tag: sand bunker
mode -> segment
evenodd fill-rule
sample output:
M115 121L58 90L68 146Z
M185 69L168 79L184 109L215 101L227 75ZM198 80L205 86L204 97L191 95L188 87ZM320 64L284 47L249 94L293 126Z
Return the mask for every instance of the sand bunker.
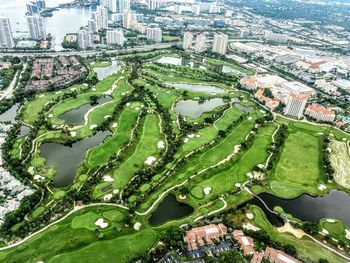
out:
M138 231L139 229L140 231L141 223L140 222L136 222L134 225L134 229Z
M246 215L248 219L252 220L254 217L253 213L247 213Z
M108 195L104 195L103 199L105 200L103 201L107 201L112 200L110 199L114 196L111 194L106 194Z
M323 190L327 189L327 187L325 185L321 184L318 186L318 189L322 191Z
M157 146L159 149L164 149L165 148L165 144L164 141L158 141Z
M98 226L103 229L107 227L108 227L108 223L104 222L104 220L105 219L102 218L98 219L95 223L96 226Z
M145 163L148 165L152 165L156 160L156 158L152 156L150 156L146 159Z
M350 239L350 231L347 229L345 229L345 238Z
M112 124L112 128L116 128L118 125L116 122Z
M99 127L95 124L91 125L90 124L90 128L91 130L97 128L95 127Z
M114 180L111 176L107 175L103 176L104 183L105 182L113 182Z
M247 224L243 224L243 228L249 230L251 230L255 232L260 230L261 229L249 223Z
M203 191L205 195L209 195L212 189L211 187L205 187L203 190Z

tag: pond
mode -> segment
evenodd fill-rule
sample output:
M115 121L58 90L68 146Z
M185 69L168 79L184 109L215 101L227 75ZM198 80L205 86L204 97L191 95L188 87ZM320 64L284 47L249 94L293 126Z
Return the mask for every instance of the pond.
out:
M172 86L176 89L183 89L192 91L197 92L201 92L210 94L214 94L221 93L225 92L225 90L221 88L209 85L202 84L198 84L180 83L166 83L170 86Z
M177 103L175 107L175 110L176 114L181 115L187 117L196 118L203 114L202 113L211 111L217 107L225 104L225 103L222 98L216 98L208 100L207 100L203 102L199 102L198 100L182 100Z
M179 66L183 65L183 58L179 57L174 57L164 56L166 57L162 57L156 60L155 61L162 64L181 65ZM187 64L186 62L185 64Z
M252 111L253 109L254 111L254 107L246 107L242 105L239 103L235 103L234 106L240 110L245 111L243 112L248 113Z
M71 125L83 125L84 123L84 115L92 108L96 107L96 105L93 106L88 103L89 104L85 104L80 107L79 108L70 110L58 116L60 119L64 120L66 124ZM97 100L98 104L102 104L112 100L113 98L109 96L105 96L101 97Z
M324 196L315 197L305 194L302 195L297 198L288 200L289 199L282 199L270 194L264 193L259 195L269 207L271 210L276 206L283 207L284 211L303 221L319 222L320 219L324 218L339 219L349 226L350 226L350 195L344 192L335 190ZM276 220L275 216L265 210L264 211L268 217L271 223L275 224ZM255 197L250 203L257 205L262 208L263 204Z
M240 76L245 76L248 74L243 73L240 71L232 68L228 66L222 66L222 73L232 73L236 74Z
M93 68L93 69L95 73L96 71L98 80L102 80L112 75L117 73L120 70L121 66L118 62L113 60L111 65L106 67L97 67Z
M41 156L46 159L46 165L53 165L57 171L56 175L53 182L55 187L59 188L68 186L74 181L76 174L77 169L82 162L88 149L90 149L102 143L107 136L112 133L108 131L102 131L104 132L99 132L92 136L81 140L75 143L71 147L67 146L57 143L43 143L40 147Z
M151 225L160 225L168 221L182 218L191 214L194 210L192 207L186 204L182 203L179 202L174 195L167 195L159 205L156 210L151 216L150 220L149 221Z
M18 104L20 103L17 103L12 106L12 107L2 114L0 116L0 122L9 122L13 123L15 122L15 118L17 114L17 111L20 105Z
M29 134L30 130L30 128L24 125L23 124L20 128L20 136L25 136Z

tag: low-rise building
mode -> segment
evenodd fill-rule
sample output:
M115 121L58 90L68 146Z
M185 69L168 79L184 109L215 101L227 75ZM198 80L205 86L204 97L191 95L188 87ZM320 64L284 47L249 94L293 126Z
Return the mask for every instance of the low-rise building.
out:
M302 262L298 260L287 254L282 251L269 247L268 246L265 250L264 254L264 258L269 260L270 262L275 263L300 263Z
M317 120L317 121L332 122L333 122L336 116L334 111L330 109L320 106L319 106L315 104L312 104L308 106L305 111L305 115L309 116Z
M190 229L192 230L187 231L185 237L184 235L184 240L187 244L189 250L194 250L201 246L205 245L206 244L212 244L214 240L218 240L218 238L223 236L227 233L227 229L225 225L221 224L215 225L216 224L212 224L204 226Z
M245 256L252 255L255 253L254 246L254 242L252 238L244 235L243 231L239 230L234 230L232 234L233 238L237 241L240 246L240 248Z

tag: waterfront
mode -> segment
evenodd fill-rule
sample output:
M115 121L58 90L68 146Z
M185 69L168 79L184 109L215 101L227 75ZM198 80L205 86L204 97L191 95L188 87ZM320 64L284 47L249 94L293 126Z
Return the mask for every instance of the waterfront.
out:
M61 44L65 35L68 33L76 33L81 26L87 25L87 22L90 17L91 11L90 7L83 8L82 6L78 8L62 8L57 11L53 12L53 17L45 17L45 22L46 30L49 35L49 33L54 37L52 45L56 51L62 50ZM10 1L4 0L0 0L0 4L1 8L0 15L3 15L9 17L13 33L14 32L27 32L28 28L25 17L26 9L26 1L20 0L14 0ZM56 7L60 4L71 2L71 0L46 0L46 7Z

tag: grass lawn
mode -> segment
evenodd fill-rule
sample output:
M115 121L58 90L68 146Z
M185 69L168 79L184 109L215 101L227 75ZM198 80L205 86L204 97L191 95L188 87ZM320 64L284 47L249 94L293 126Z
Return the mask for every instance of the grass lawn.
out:
M318 184L323 183L322 176L320 154L319 136L298 130L294 132L291 130L283 148L282 152L277 165L271 175L270 187L272 192L280 197L289 198L295 197L305 192L316 194L318 193Z
M158 116L154 114L151 114L146 116L137 144L133 152L121 164L114 170L113 175L115 179L114 184L119 189L124 187L136 172L140 170L146 165L145 162L148 157L152 156L158 159L159 157L160 150L157 146L157 141L164 140L163 135L160 134L159 125L159 120Z

